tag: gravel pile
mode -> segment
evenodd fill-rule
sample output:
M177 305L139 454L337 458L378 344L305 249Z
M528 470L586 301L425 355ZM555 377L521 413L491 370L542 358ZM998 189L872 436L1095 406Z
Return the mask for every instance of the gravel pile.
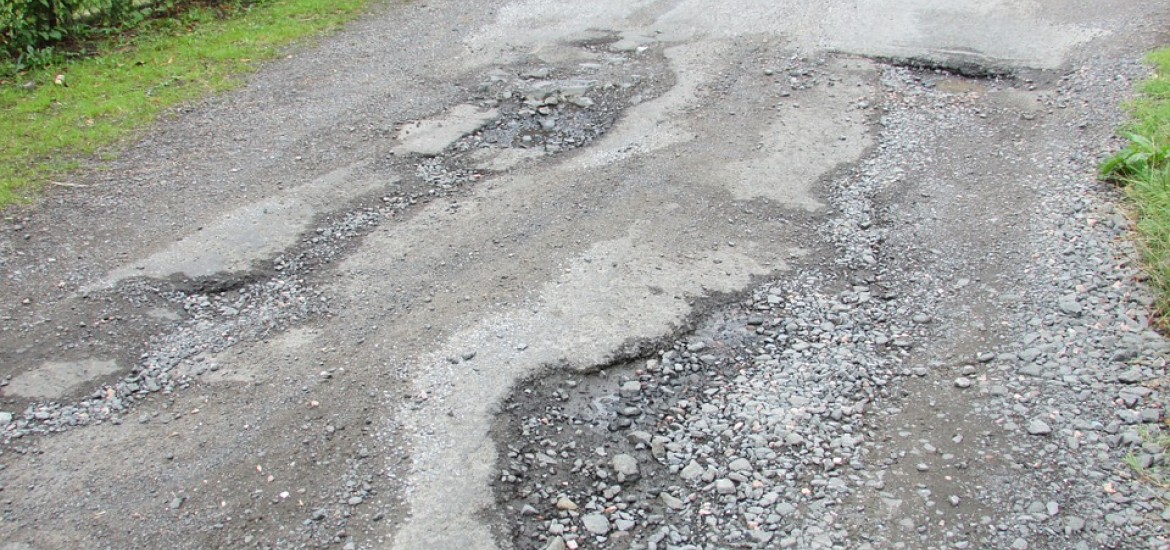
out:
M524 419L521 439L532 444L512 449L502 480L518 499L521 512L548 518L523 534L533 540L549 539L548 548L569 545L579 536L608 547L659 548L686 547L816 547L843 540L846 534L832 528L832 510L860 479L855 472L867 466L862 444L869 437L864 420L875 402L888 397L892 382L914 373L901 368L901 357L922 328L892 322L898 307L891 294L863 280L834 295L820 294L825 278L812 271L785 283L759 288L743 306L611 383L619 391L575 413L568 394L578 383L571 378L551 387L554 395L563 395L568 407L554 405ZM587 487L571 480L589 478Z
M1113 205L1117 197L1092 180L1094 155L1069 145L1043 183L1050 186L1026 229L1034 241L991 249L987 254L1028 257L1005 292L992 292L997 328L963 318L973 313L958 297L965 290L991 288L974 275L981 259L913 249L922 238L876 200L882 193L915 191L904 185L907 172L925 170L933 144L988 115L978 107L935 90L931 73L891 68L882 77L887 90L896 91L882 118L882 150L834 185L830 199L838 212L820 232L836 248L839 271L805 270L755 289L748 299L715 313L692 334L666 344L648 359L590 376L553 375L520 385L497 432L502 451L497 489L504 521L517 528L506 535L521 548L878 548L895 546L973 548L1167 548L1170 493L1139 475L1169 466L1157 436L1164 433L1166 339L1151 330L1148 313L1154 300L1141 281L1125 218ZM966 323L997 335L958 356L941 347ZM1050 97L1053 109L1066 88L1086 84L1067 77ZM910 411L926 423L913 430L899 425ZM953 432L932 431L930 423L964 426ZM930 194L961 192L937 185Z

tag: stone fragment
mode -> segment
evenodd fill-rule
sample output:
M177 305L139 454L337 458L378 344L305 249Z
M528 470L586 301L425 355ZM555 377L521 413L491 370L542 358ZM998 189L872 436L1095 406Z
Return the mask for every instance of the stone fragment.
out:
M584 528L589 532L595 535L602 536L608 534L611 528L610 522L603 514L597 513L591 513L585 515L581 518Z

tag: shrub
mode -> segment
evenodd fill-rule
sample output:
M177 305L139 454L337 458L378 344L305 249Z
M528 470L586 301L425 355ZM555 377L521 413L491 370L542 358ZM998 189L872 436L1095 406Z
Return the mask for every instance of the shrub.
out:
M148 18L170 12L182 0L0 0L0 54L18 70L43 66L57 59L60 43L87 38L95 34L132 28Z

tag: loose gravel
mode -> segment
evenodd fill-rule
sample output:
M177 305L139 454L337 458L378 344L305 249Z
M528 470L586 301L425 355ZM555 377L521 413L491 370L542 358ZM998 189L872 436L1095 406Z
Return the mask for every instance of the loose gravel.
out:
M928 151L952 133L979 126L989 108L935 86L943 80L994 89L1034 91L1030 81L969 81L944 74L890 67L882 77L887 96L879 152L829 188L834 215L820 233L837 250L836 269L806 268L758 287L741 301L714 313L690 334L666 343L644 360L611 366L594 375L553 375L520 384L495 432L501 451L496 491L504 523L517 527L506 535L520 548L977 548L1157 548L1170 546L1170 492L1138 473L1167 467L1164 449L1153 441L1165 428L1167 342L1150 325L1151 294L1144 285L1117 195L1092 179L1094 155L1082 145L1057 146L1031 225L1023 228L1027 241L996 244L988 251L987 266L1014 262L1018 269L986 278L977 259L916 248L928 209L947 203L929 199L965 190L908 185L908 174L930 173ZM1075 87L1108 88L1100 75L1087 71L1067 76L1037 98L1042 116L1068 107L1064 95ZM883 205L882 195L921 191L924 206L894 211ZM1108 113L1087 112L1090 123L1113 124ZM982 336L962 339L964 329ZM975 292L990 298L966 300Z

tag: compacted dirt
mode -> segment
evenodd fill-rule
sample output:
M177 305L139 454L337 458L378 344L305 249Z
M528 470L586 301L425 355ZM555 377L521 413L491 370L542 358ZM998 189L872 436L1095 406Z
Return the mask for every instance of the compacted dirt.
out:
M1128 2L702 2L696 1L568 3L533 0L382 4L359 23L258 72L242 90L181 109L111 162L76 174L77 187L51 189L36 205L5 210L0 228L0 549L31 548L1170 548L1170 494L1146 473L1162 469L1167 342L1151 327L1151 303L1117 191L1095 180L1095 163L1115 146L1118 105L1146 72L1140 61L1170 20L1165 5Z

